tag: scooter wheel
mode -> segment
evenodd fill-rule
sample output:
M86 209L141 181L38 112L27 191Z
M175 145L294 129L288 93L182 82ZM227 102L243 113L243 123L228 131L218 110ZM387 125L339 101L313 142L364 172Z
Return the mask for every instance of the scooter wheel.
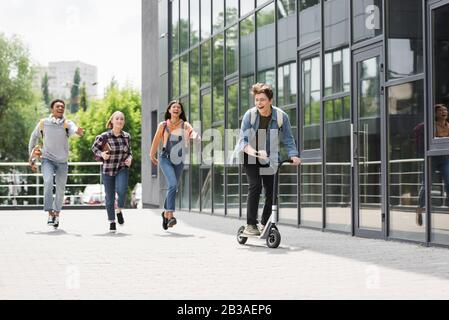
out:
M237 239L237 240L240 245L242 245L246 244L246 243L248 239L248 238L243 237L241 236L243 233L245 229L245 227L243 226L238 230Z
M281 242L281 236L278 230L274 229L271 229L269 235L267 239L267 246L270 248L274 249L278 248Z

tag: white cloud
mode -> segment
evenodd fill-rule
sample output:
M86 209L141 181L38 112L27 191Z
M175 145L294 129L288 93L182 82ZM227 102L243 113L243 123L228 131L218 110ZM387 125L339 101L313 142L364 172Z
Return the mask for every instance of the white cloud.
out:
M0 31L9 36L17 33L29 47L32 58L38 63L45 65L50 61L79 60L98 66L100 95L111 80L113 76L122 84L129 82L140 89L141 81L141 0L32 0L12 0L0 2Z

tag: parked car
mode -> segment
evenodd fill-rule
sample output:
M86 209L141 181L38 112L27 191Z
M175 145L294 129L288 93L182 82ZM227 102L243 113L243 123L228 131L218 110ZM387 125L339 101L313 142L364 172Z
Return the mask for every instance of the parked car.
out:
M97 184L95 185L90 185L86 186L83 193L82 200L83 204L94 205L101 204L105 204L105 192L104 185Z
M134 208L142 208L142 187L141 183L137 183L134 187L131 196L131 207Z

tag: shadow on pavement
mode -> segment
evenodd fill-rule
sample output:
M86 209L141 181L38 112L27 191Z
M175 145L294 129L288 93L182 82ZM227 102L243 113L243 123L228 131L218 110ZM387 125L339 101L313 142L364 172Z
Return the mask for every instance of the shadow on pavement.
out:
M181 234L173 232L168 232L164 234L154 234L154 236L164 238L193 238L197 237L195 235L187 234ZM206 237L201 237L204 238Z
M255 242L246 245L246 250L273 254L293 254L305 250L362 262L368 264L368 267L377 266L428 275L447 280L449 279L449 268L444 266L449 266L449 250L444 248L428 248L423 245L406 242L368 239L353 237L349 235L301 228L280 224L279 229L282 236L281 248L272 250L266 247L264 242ZM236 243L236 235L240 226L245 225L246 221L237 219L200 213L180 212L178 220L193 228L199 229L198 235L203 230L229 235L230 246ZM244 245L241 250L245 250Z
M132 236L131 234L121 233L115 233L117 234L109 233L110 232L103 234L96 234L92 236L99 237L109 237L114 238L127 237Z
M57 229L59 230L55 230L46 232L36 231L32 232L28 232L25 234L32 235L51 236L67 236L82 237L82 235L80 234L73 233L69 233L65 231L62 229Z
M282 246L276 249L271 249L261 243L262 244L250 244L246 244L241 246L241 250L246 250L251 252L255 252L266 253L273 255L281 255L288 254L296 252L300 252L305 250L304 248L300 248L284 247Z

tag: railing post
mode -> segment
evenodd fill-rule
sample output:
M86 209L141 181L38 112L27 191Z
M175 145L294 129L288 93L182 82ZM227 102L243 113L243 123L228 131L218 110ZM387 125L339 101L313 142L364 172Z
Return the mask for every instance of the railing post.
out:
M403 196L402 189L402 172L403 172L402 170L403 166L402 168L402 163L403 162L399 163L399 167L400 169L399 174L400 172L399 177L399 206L402 206L402 194Z

